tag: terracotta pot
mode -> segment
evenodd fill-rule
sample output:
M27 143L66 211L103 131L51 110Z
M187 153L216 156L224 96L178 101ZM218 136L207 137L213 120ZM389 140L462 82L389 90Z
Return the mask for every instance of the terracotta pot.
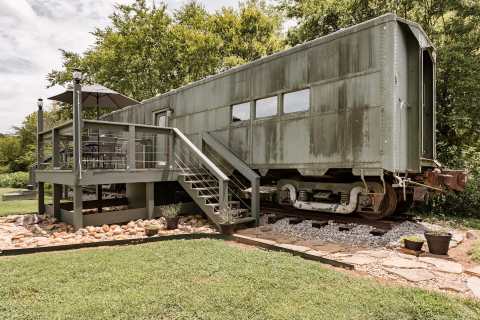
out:
M450 241L452 237L452 233L446 233L440 234L432 232L425 232L425 238L426 238L429 250L430 253L440 255L446 255L448 254L449 246Z
M179 217L174 217L172 218L165 218L166 220L166 226L167 230L172 230L177 229L178 225Z
M414 241L406 239L404 239L404 245L406 249L417 251L421 251L422 247L423 247L424 241Z

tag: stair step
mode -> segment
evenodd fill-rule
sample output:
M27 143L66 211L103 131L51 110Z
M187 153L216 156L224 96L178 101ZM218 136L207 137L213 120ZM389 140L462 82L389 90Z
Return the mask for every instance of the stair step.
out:
M207 199L212 198L216 198L219 196L217 195L200 195L196 197L200 198L204 198Z
M195 187L191 189L201 191L206 191L211 190L218 189L218 186L213 186L211 187Z
M204 177L207 176L211 176L210 174L202 173L184 173L186 172L179 174L182 176L188 177L195 176L200 176Z
M212 183L218 181L216 180L185 180L186 183L196 184L201 183Z
M228 201L228 204L235 204L240 205L240 201ZM207 206L219 207L219 203L211 203L206 205L209 205ZM236 210L235 208L234 210Z

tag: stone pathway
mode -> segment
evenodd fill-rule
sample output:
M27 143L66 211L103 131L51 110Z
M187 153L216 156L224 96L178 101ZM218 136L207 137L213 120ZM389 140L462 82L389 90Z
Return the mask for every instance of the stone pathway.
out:
M320 256L354 265L354 269L374 277L399 282L418 287L457 293L472 297L480 298L480 265L475 267L466 269L459 263L447 257L428 255L418 257L400 252L395 248L365 247L361 248L349 245L328 242L319 238L307 239L289 237L285 234L277 232L275 228L264 227L241 230L240 234L257 238L268 239L270 243L287 248ZM462 241L463 235L457 232L458 236L454 246ZM286 238L288 243L285 243Z
M168 235L174 234L197 233L212 233L217 231L209 225L208 221L199 215L180 217L178 229L172 230L166 230L166 224L164 218L132 221L123 225L105 225L97 227L91 226L74 231L73 227L62 222L58 222L53 218L32 214L34 215L23 215L0 217L0 250L16 248L27 248L103 241L112 240L120 240L146 237L145 232L145 226L149 224L155 224L160 226L159 234Z

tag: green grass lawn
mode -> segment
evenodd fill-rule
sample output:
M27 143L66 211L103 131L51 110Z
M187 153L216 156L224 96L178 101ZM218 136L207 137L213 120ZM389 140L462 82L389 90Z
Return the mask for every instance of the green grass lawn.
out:
M13 214L20 214L33 213L37 212L37 200L22 200L6 201L2 201L1 198L2 194L10 192L17 190L12 188L0 188L0 216L5 216ZM44 200L48 202L47 203L51 201L51 197L46 195Z
M473 245L473 246L469 252L469 254L472 260L473 260L480 263L480 240L477 240Z
M316 262L308 261L286 254L234 247L219 240L198 240L184 241L179 240L124 247L113 247L0 258L0 319L7 319L360 319L480 319L480 303L473 301L411 288L387 286L371 280L351 276L327 268Z

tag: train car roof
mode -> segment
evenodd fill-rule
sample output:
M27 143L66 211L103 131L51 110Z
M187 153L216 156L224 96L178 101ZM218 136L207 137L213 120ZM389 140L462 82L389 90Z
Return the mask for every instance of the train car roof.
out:
M392 21L397 21L408 26L412 33L419 42L420 46L424 48L428 47L434 49L434 46L423 29L418 23L401 18L393 13L388 13L383 15L363 22L349 27L340 29L332 33L275 53L242 65L237 66L224 71L187 84L180 87L144 100L139 104L133 105L114 111L108 115L114 114L155 100L161 97L169 96L179 92L235 73L276 59L281 57L286 56L311 47L343 37L348 35L371 27L377 25Z

